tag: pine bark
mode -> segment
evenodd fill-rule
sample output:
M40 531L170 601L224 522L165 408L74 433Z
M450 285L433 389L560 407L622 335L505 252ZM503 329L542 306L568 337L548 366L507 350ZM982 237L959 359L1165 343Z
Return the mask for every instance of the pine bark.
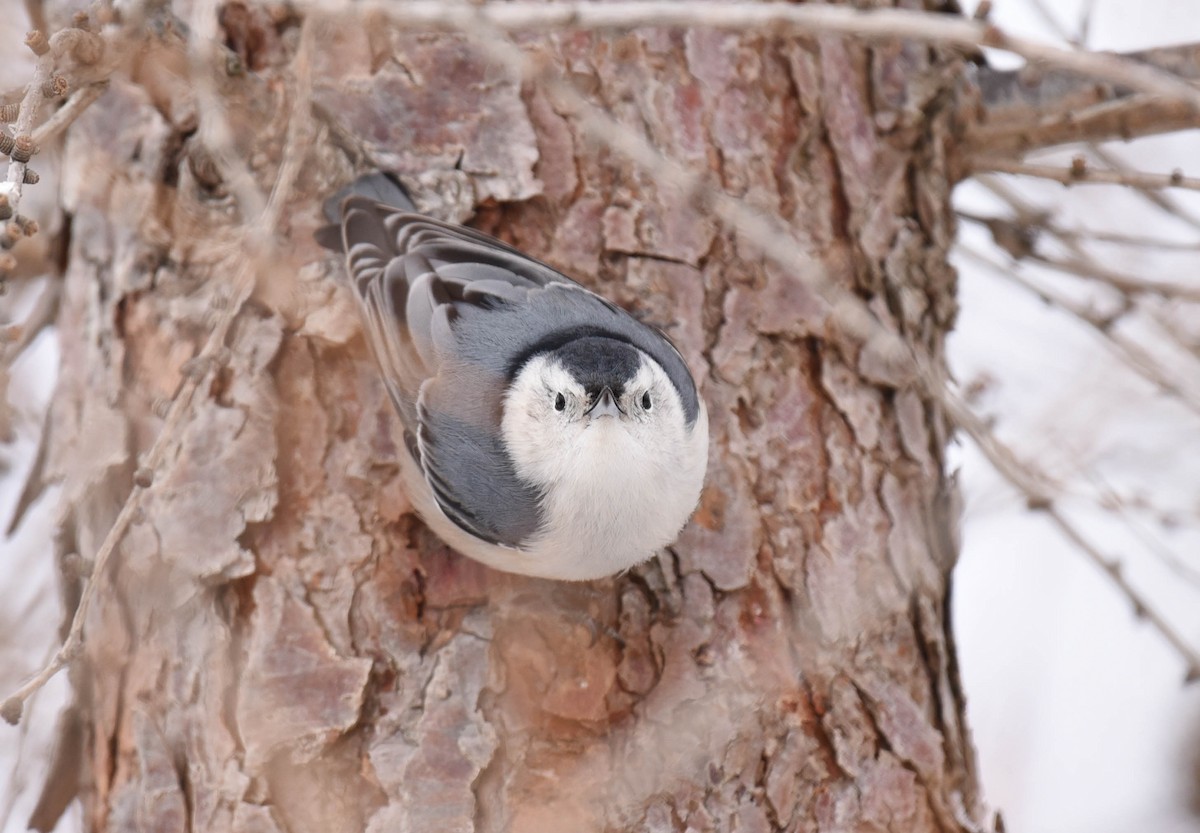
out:
M227 6L224 35L246 69L223 78L218 89L239 155L266 193L288 151L304 154L271 257L255 260L256 290L239 310L221 364L205 370L204 383L102 585L73 674L85 752L80 791L89 828L99 831L685 831L971 830L983 817L947 610L955 554L956 486L945 470L946 416L857 335L845 332L802 274L777 265L707 215L691 195L674 192L593 140L537 84L525 84L458 35L401 33L380 20L313 21L311 140L288 143L288 121L303 93L296 59L301 19ZM712 419L710 474L699 511L677 545L650 563L612 580L570 585L497 574L446 550L413 515L399 482L396 421L358 331L337 264L311 242L321 196L372 164L400 172L423 203L496 234L664 326L696 372ZM783 219L799 242L797 260L867 302L879 319L939 361L956 312L950 198L963 105L961 60L930 47L694 30L526 37L521 44L668 155L708 172L728 191ZM132 486L139 459L162 428L161 413L230 297L230 277L246 259L231 190L206 166L181 48L168 34L153 35L137 66L72 128L63 163L72 231L61 315L62 372L51 421L51 470L64 484L61 553L93 554Z

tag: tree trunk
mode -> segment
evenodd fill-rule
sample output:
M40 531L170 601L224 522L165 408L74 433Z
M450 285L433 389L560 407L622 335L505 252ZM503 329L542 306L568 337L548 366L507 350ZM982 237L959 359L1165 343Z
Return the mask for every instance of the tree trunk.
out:
M393 831L970 830L984 819L948 621L949 573L956 556L955 484L945 473L946 417L844 327L799 272L779 268L680 194L596 141L536 83L523 83L461 35L401 33L381 19L302 20L230 4L222 11L223 35L242 63L215 82L237 157L267 194L288 156L300 165L270 252L259 257L244 242L248 205L194 132L198 101L182 45L155 27L122 79L72 129L65 155L65 203L74 218L61 321L62 373L52 417L51 470L66 483L61 551L91 557L137 480L153 483L102 582L72 674L85 733L84 816L94 830ZM664 326L697 374L712 418L710 474L699 511L675 548L613 580L570 585L502 575L449 552L413 515L399 483L396 420L360 337L338 265L311 242L321 196L373 164L407 175L419 202L496 234ZM889 326L940 362L955 310L955 276L947 261L961 60L925 46L721 33L703 29L522 37L522 46L668 155L711 173L728 192L784 220L801 244L796 260L862 299ZM139 458L164 428L165 407L188 372L202 380L160 466L139 473ZM188 364L230 303L237 314L218 363ZM232 277L250 262L255 291L241 304Z

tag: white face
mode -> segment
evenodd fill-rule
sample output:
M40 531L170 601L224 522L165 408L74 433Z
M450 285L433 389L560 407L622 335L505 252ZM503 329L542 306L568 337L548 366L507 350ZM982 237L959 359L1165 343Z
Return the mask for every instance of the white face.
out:
M529 360L514 380L505 400L503 427L506 443L521 476L543 486L588 475L588 467L593 463L607 471L606 461L636 463L628 468L657 470L680 464L688 433L680 399L665 372L657 362L643 354L640 366L617 400L618 415L600 412L583 387L559 362L542 355Z

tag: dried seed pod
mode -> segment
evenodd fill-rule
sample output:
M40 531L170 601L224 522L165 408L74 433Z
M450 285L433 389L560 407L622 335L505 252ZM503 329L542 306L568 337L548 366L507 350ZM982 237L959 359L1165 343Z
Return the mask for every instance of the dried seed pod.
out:
M55 75L50 80L43 84L41 89L44 97L49 98L56 98L65 95L69 88L69 84L66 78L60 75Z
M20 110L20 102L11 103L0 105L0 122L7 123L15 122L19 118Z
M72 18L72 25L76 28L91 32L90 18L86 10L80 10L75 12Z
M0 131L0 154L7 155L11 155L15 145L15 141L14 137Z
M17 214L13 221L18 227L24 236L33 236L38 232L40 227L37 221L24 215Z
M5 220L11 218L13 215L13 210L7 194L0 194L0 220Z
M154 473L152 469L145 467L140 467L135 471L133 479L136 486L144 489L148 488L152 485L154 478Z
M15 138L13 142L13 148L10 154L9 154L14 161L25 163L38 151L30 135L22 135Z
M23 177L23 183L31 185L38 184L40 181L40 175L32 169L27 167L24 172Z
M25 38L25 44L39 57L48 53L50 49L50 44L44 33L40 30L35 29L28 32Z

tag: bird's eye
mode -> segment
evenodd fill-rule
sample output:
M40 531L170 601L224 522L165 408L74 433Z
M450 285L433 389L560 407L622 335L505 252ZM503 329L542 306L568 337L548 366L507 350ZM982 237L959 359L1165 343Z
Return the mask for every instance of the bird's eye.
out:
M641 405L644 410L649 411L652 406L652 400L648 391L643 394Z
M566 404L566 399L562 393L558 393L556 396L555 402L554 404L555 410L561 412L565 410Z

